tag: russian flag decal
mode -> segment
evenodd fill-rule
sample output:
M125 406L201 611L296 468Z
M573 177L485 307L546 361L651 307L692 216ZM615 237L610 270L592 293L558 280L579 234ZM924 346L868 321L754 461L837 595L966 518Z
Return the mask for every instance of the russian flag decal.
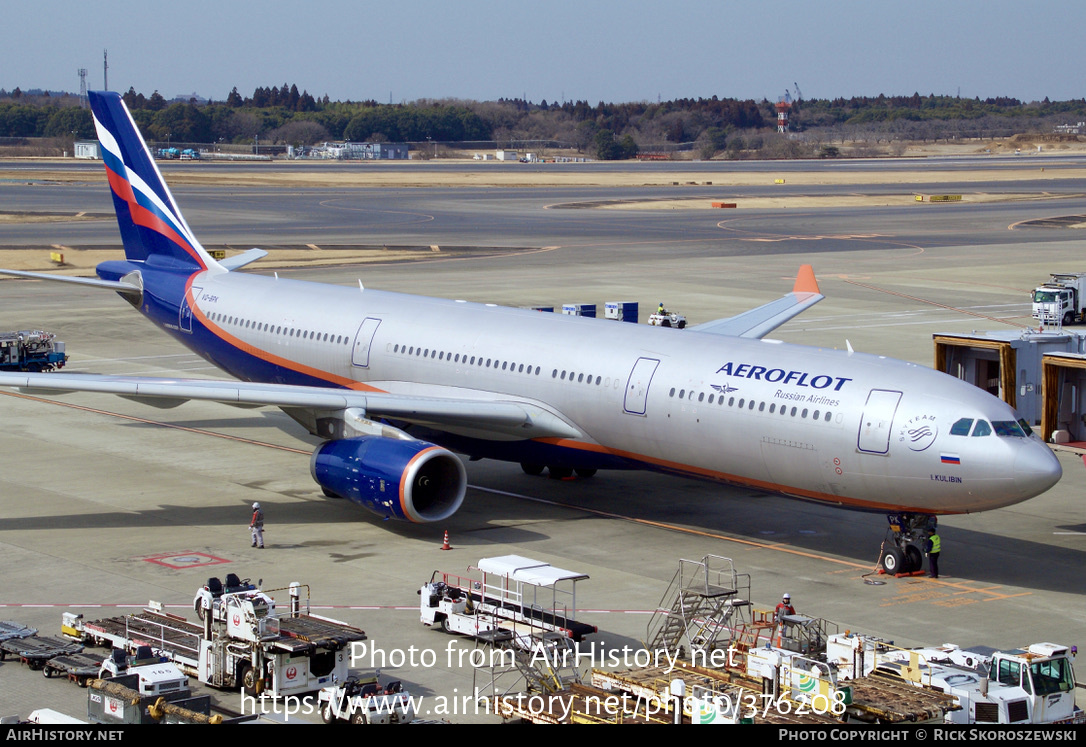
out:
M946 464L960 465L960 459L958 455L942 454L941 457L941 463Z

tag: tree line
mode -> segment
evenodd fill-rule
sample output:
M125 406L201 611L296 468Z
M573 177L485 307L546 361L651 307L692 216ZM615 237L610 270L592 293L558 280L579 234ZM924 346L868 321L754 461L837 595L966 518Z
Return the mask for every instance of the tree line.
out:
M995 137L1086 119L1086 100L1026 102L1007 97L982 99L929 95L859 97L794 101L790 110L791 130L800 136L787 143L774 136L776 120L775 102L713 98L691 98L668 101L590 104L586 101L555 102L506 99L484 102L447 99L395 104L332 101L286 85L255 89L251 96L242 96L235 87L222 101L168 101L155 90L149 97L130 89L123 97L145 136L152 140L197 143L274 143L301 146L330 141L494 143L503 148L541 141L607 159L630 157L640 151L695 150L702 158L724 154L734 158L754 148L778 157L806 155L820 143L859 137L865 139ZM0 90L0 138L94 138L91 115L75 95L44 92L27 92Z

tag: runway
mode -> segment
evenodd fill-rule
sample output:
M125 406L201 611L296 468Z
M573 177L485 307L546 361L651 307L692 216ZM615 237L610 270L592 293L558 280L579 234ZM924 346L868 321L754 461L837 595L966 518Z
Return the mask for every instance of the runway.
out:
M886 518L654 474L604 472L589 480L559 481L525 476L517 465L484 461L467 464L470 487L464 508L444 526L384 523L347 502L325 499L307 473L314 440L278 410L241 410L193 402L168 411L96 394L35 399L1 394L0 565L9 570L0 586L0 615L57 634L62 610L77 609L89 618L137 608L153 598L190 614L193 592L210 576L234 572L276 587L306 582L321 612L359 626L383 649L433 648L472 646L419 625L416 592L435 570L461 571L481 557L517 553L590 574L577 599L607 645L637 644L680 559L722 554L751 576L754 603L770 608L788 590L799 611L908 645L952 643L1010 648L1043 641L1082 646L1086 623L1086 522L1080 458L1062 452L1064 479L1048 494L1004 510L942 519L942 579L890 579L880 587L863 583L878 558ZM245 247L289 244L499 247L509 252L366 265L278 270L280 276L520 306L636 299L644 315L661 300L697 323L737 313L788 292L799 264L813 263L826 300L772 334L785 341L879 353L931 365L933 333L1029 326L1028 291L1052 272L1081 270L1081 231L1070 228L1017 228L1023 220L1086 213L1086 181L1068 178L1042 184L1026 177L967 188L1038 196L1001 202L747 211L558 209L562 203L720 195L730 190L713 186L531 188L295 189L178 186L173 192L201 241ZM46 328L67 342L72 371L169 376L215 376L207 364L152 327L115 295L5 279L0 282L0 329ZM86 711L86 691L0 661L0 716L48 706L79 716ZM101 184L0 184L3 210L111 212L109 194ZM0 224L0 247L116 246L116 224L106 221ZM462 667L383 669L426 697L470 693L474 674ZM773 187L742 191L802 196L886 192L877 186ZM248 547L248 506L255 500L265 507L269 548L261 555ZM961 189L950 162L942 191ZM449 721L493 721L495 717L473 713ZM225 705L238 707L236 693L216 693ZM439 551L446 528L454 550ZM216 558L165 564L161 558Z

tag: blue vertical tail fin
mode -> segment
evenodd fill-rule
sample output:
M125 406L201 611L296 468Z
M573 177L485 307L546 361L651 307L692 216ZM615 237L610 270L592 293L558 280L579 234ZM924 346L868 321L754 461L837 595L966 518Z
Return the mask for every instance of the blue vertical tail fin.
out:
M172 269L197 271L220 266L199 243L185 221L138 129L120 95L114 92L90 92L89 97L127 259Z

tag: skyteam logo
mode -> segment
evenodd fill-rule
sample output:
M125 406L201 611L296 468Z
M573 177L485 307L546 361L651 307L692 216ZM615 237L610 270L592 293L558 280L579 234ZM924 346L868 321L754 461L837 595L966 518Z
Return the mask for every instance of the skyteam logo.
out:
M899 440L912 450L918 452L924 451L933 444L938 434L938 429L935 416L931 415L918 415L908 420L901 428L899 432Z

